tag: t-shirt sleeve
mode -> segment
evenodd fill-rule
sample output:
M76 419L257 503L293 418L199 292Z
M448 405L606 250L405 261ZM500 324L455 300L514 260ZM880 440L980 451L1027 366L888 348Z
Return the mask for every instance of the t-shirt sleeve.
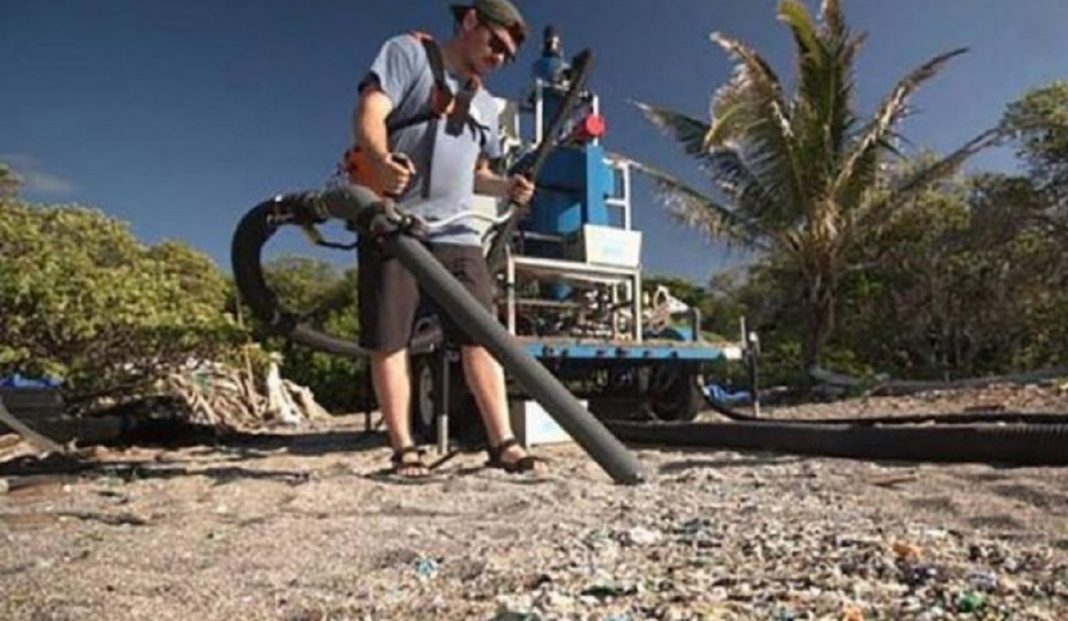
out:
M390 100L395 108L400 105L414 82L414 78L420 64L418 54L422 53L419 43L412 36L402 35L390 39L382 47L364 78L360 81L359 92L369 86L377 86Z

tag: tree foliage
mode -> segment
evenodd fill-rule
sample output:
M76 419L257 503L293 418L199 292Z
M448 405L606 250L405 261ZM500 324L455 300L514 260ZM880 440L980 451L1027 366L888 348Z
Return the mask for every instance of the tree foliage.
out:
M1004 125L1018 141L1018 154L1029 166L1030 176L1039 190L1050 194L1051 201L1063 208L1068 201L1068 81L1058 81L1046 86L1032 90L1010 105L1005 114Z
M1047 195L1034 187L1029 178L990 174L955 176L925 190L904 206L882 227L866 230L849 261L855 267L843 275L836 313L840 323L823 356L828 366L853 375L888 373L898 377L937 379L1015 372L1063 364L1068 350L1068 259L1057 231L1046 223ZM789 289L783 286L769 261L751 267L744 280L723 275L708 287L721 314L746 314L750 325L760 331L763 345L762 367L769 382L795 384L800 378L783 361L800 352L802 322ZM913 170L932 161L930 156L904 167Z
M126 225L94 209L74 206L35 206L7 198L0 201L0 308L4 308L0 332L0 375L19 373L62 377L71 396L109 390L128 383L145 381L190 359L213 359L232 351L241 334L223 311L228 289L227 281L208 258L175 241L148 248L135 239Z
M237 310L235 286L208 257L179 242L165 241L149 247L137 241L126 224L94 209L76 206L30 204L17 199L19 177L8 166L0 164L0 306L0 377L15 373L62 378L69 398L139 389L185 362L209 360L243 362L250 351L244 346L251 335L264 346L252 352L254 370L262 370L266 350L283 353L283 376L312 388L323 405L349 412L368 400L362 363L314 352L272 334L255 321L248 332L232 320ZM265 267L270 285L291 310L304 314L306 321L338 336L357 337L355 274L312 259L283 258Z
M987 174L969 178L961 177L920 195L860 249L868 268L849 275L843 297L841 342L879 364L881 369L912 377L968 376L1034 368L1061 362L1068 345L1064 338L1068 308L1068 257L1039 217L1045 205L1041 195L1026 178Z

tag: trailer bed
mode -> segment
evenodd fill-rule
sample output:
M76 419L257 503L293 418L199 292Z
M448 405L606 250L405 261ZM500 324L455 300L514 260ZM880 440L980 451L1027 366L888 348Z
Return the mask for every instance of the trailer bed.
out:
M519 336L518 340L531 355L540 359L615 360L680 360L695 361L736 360L741 358L741 347L731 342L685 341L662 339L648 339L638 343L631 341L606 341L594 338L542 337Z

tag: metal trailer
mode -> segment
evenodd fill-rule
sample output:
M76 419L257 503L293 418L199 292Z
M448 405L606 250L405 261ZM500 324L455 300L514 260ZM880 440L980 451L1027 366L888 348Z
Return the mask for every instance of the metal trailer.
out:
M502 141L514 168L520 168L533 146L547 139L558 141L536 179L537 190L498 275L498 314L510 333L596 414L603 417L636 417L688 422L706 406L701 375L709 363L743 358L740 344L702 340L698 310L679 306L666 290L643 296L641 258L642 233L632 228L630 163L624 158L607 153L601 143L605 125L596 94L584 89L560 136L544 136L569 89L569 67L548 35L542 57L534 64L532 85L522 103L501 102ZM431 343L430 347L412 351L413 379L412 419L416 432L425 439L435 438L444 450L446 428L454 436L481 429L470 414L476 410L463 382L458 353L446 345ZM494 216L504 207L491 198L481 196L480 209ZM520 118L532 117L532 134L524 141ZM527 397L518 387L510 384L509 401L518 402ZM435 319L427 315L417 324L431 330Z

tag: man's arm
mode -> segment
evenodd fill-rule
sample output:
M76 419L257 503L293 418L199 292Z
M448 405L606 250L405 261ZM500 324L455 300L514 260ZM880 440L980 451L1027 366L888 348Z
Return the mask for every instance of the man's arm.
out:
M532 197L534 189L533 183L522 175L514 175L510 177L501 176L493 172L487 159L480 157L476 165L474 176L474 184L475 192L502 198L507 198L521 205L528 203Z
M362 89L358 103L353 116L353 128L354 142L371 156L384 157L389 154L386 120L392 110L393 105L389 98L376 86L368 85Z
M377 86L369 85L362 89L358 105L354 115L354 138L361 151L365 152L373 168L374 174L388 194L401 194L407 186L414 170L410 160L398 161L392 157L389 150L388 133L386 120L393 108L391 100Z

